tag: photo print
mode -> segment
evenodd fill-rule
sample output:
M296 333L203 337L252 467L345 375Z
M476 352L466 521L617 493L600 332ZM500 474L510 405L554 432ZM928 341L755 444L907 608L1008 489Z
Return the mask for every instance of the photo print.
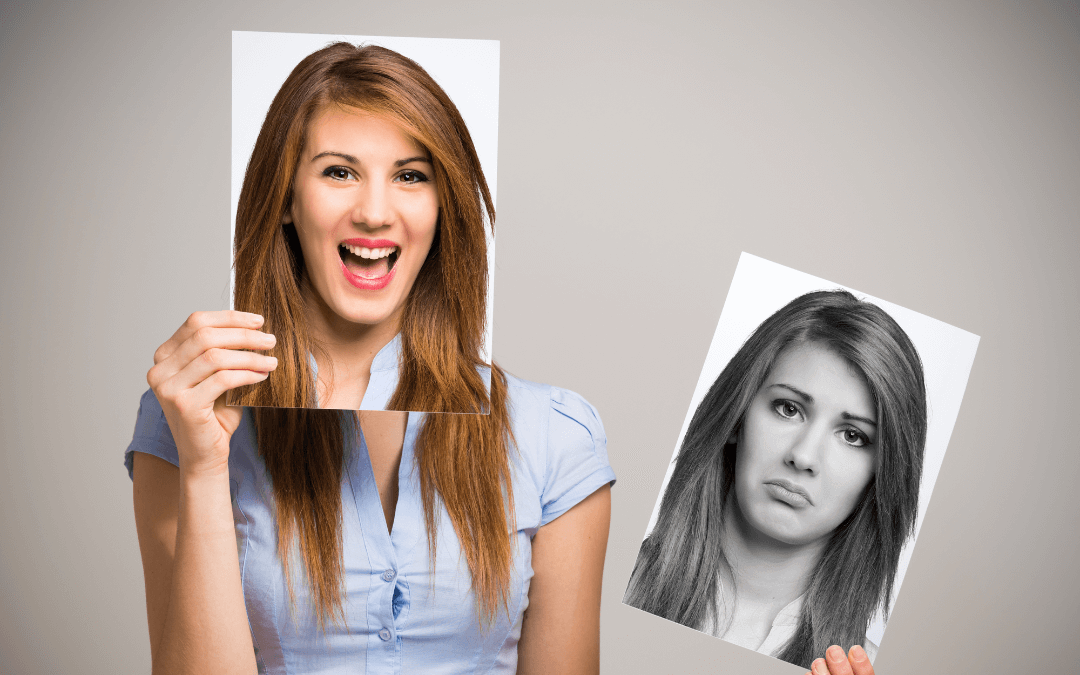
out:
M806 668L831 645L862 646L874 659L902 582L957 416L979 340L977 336L899 306L745 253L741 256L624 597L624 603L747 648Z
M231 309L259 313L278 341L270 354L278 358L279 366L265 381L229 392L231 405L466 413L486 414L490 377L499 85L499 41L234 31L232 35ZM365 49L365 67L344 73L334 50Z

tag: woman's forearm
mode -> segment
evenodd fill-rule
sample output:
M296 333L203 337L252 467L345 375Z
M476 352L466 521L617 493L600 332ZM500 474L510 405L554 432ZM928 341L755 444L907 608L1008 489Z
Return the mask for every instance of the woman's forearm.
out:
M183 673L256 673L256 665L242 588L227 471L218 471L211 474L187 475L179 471L179 508L176 528L175 551L164 623L153 658L153 674L160 675Z

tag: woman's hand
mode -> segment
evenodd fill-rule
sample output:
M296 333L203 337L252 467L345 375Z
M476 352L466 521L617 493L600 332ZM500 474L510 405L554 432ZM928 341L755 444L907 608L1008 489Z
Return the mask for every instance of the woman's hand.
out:
M806 675L874 675L874 670L870 661L862 647L858 645L852 647L846 656L841 647L834 645L827 650L825 658L818 658L812 663L811 672Z
M179 450L181 471L192 473L215 472L227 466L230 439L240 422L242 408L225 406L224 395L229 389L262 381L278 364L274 357L246 350L268 350L275 344L275 336L259 331L264 319L256 314L234 311L194 312L167 342L158 348L154 356L155 364L147 374L147 380L161 405Z

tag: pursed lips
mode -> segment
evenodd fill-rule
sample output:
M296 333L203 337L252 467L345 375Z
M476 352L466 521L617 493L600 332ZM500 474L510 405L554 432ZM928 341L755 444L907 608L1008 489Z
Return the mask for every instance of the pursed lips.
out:
M812 506L814 503L808 492L801 486L793 482L786 479L779 478L766 481L765 485L770 485L775 486L787 492L805 499Z

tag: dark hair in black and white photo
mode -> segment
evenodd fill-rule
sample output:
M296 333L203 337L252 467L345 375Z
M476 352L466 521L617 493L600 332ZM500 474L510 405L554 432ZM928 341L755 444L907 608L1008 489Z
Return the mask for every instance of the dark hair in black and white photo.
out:
M915 529L927 423L927 404L921 359L908 336L884 310L843 290L813 292L797 297L762 323L746 341L716 379L695 412L683 440L652 531L642 544L624 601L630 605L699 630L723 624L720 578L732 572L721 543L722 525L735 486L736 438L749 407L777 359L789 348L811 343L826 347L861 372L877 410L876 470L853 512L833 532L806 584L797 630L775 657L807 667L833 643L847 648L864 642L868 625L878 609L886 616L902 548Z

